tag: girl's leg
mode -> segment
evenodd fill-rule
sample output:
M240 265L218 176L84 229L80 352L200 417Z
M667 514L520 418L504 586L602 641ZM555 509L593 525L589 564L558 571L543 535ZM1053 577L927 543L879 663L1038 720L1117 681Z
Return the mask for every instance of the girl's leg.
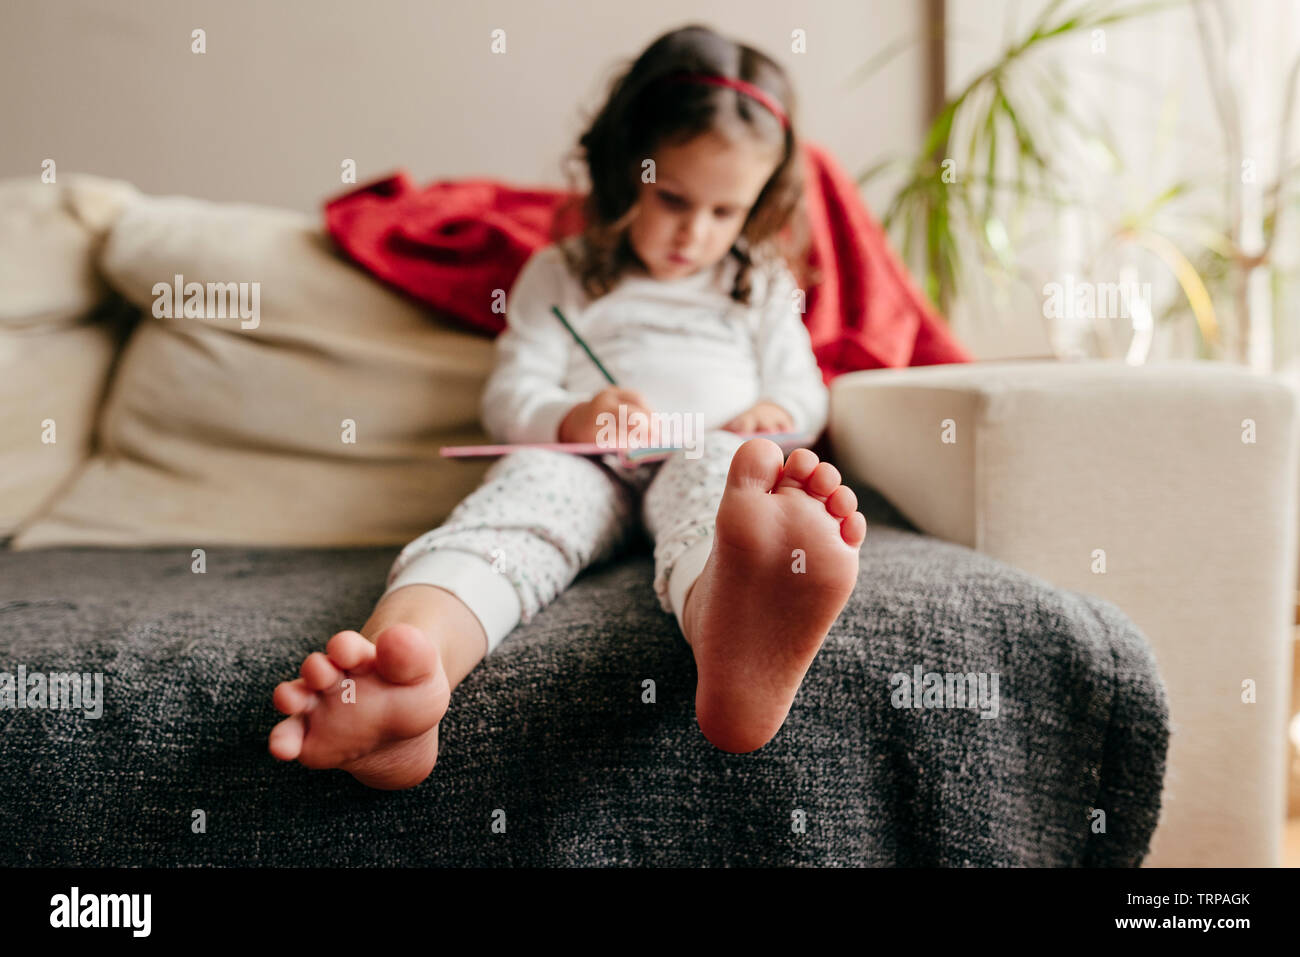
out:
M387 589L360 633L346 630L331 637L324 653L314 652L304 661L299 679L280 683L274 694L275 707L288 716L271 731L270 751L281 760L297 760L311 768L342 768L370 786L389 789L411 787L428 777L438 756L438 726L448 707L451 691L520 620L527 621L571 583L582 568L615 552L633 526L635 495L607 467L580 457L530 448L503 458L487 471L484 483L454 509L445 524L404 547L390 570Z
M565 589L584 568L614 555L626 542L635 522L636 494L605 465L583 457L539 449L523 449L501 459L486 472L483 484L454 509L444 524L409 543L393 562L381 603L397 599L409 585L432 586L463 603L476 623L479 658L492 652L518 623L527 623ZM445 601L421 588L407 600L421 606L429 600ZM467 657L464 648L454 651L461 658ZM391 613L386 608L380 617L386 621Z
M643 498L642 516L645 527L654 542L655 573L654 589L664 611L676 615L685 635L683 615L687 593L705 565L712 548L717 511L725 489L730 462L736 450L746 440L730 432L718 430L704 434L699 458L688 458L685 451L675 453L661 465Z
M676 613L697 665L696 719L705 736L722 750L741 753L759 749L777 733L813 660L854 588L865 527L852 490L842 485L838 471L807 449L796 449L786 458L774 442L719 434L706 436L703 456L693 460L680 453L666 461L643 500L646 526L656 540L656 590L664 607Z
M367 621L358 631L373 643L381 631L395 624L411 625L430 636L438 647L440 658L447 675L449 690L454 690L485 656L487 644L484 628L475 613L456 595L440 587L424 584L413 584L384 593Z

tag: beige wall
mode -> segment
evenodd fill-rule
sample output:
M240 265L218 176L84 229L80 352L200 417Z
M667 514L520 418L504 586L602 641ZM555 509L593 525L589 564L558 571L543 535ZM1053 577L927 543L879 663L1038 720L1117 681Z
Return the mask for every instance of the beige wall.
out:
M354 158L361 183L404 165L419 180L484 176L544 185L561 184L560 158L582 128L582 111L594 110L614 68L664 30L698 20L764 49L792 71L802 104L802 135L827 145L855 173L885 153L913 148L920 134L924 91L922 53L917 45L866 84L846 86L853 70L890 42L920 32L922 5L898 0L739 0L702 5L686 0L503 0L472 3L447 0L193 0L2 0L0 21L0 178L36 173L45 157L54 158L60 172L89 172L130 180L145 190L317 210L322 199L341 191L340 162ZM490 31L506 30L507 54L489 52ZM789 52L793 29L807 31L807 54ZM207 53L190 53L192 29L206 30ZM883 183L865 194L878 207L889 193Z

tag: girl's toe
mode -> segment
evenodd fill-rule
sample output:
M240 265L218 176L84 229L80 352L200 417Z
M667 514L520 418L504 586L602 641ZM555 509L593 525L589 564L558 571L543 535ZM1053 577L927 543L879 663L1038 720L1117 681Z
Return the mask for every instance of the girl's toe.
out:
M816 455L811 450L803 448L793 450L786 460L777 487L802 487L817 466L819 461Z
M834 466L827 462L821 462L815 468L805 484L805 489L811 494L822 499L828 498L841 484L840 474Z
M841 523L841 533L845 543L855 548L862 545L865 540L867 528L865 517L861 513L855 512Z
M302 678L291 681L281 682L275 689L273 693L273 704L282 714L293 715L308 711L313 707L318 699L315 693L310 690Z
M334 635L327 644L326 653L332 663L340 669L357 670L363 665L373 660L375 655L375 646L357 631L345 630Z
M847 518L855 512L857 508L856 494L847 486L841 485L830 494L826 501L827 511L836 518L841 519Z
M281 721L271 729L269 740L269 751L276 759L287 761L295 760L301 754L305 733L305 723L301 715L295 715Z
M342 677L342 673L330 660L326 655L320 652L314 652L305 659L300 671L301 676L309 689L318 692L327 690L335 685Z

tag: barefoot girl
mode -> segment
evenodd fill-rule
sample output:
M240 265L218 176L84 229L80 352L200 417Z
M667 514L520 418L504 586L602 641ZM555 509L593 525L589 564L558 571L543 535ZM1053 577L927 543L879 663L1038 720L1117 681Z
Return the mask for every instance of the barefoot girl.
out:
M432 772L438 753L438 725L459 682L521 622L528 623L589 565L616 555L640 523L654 542L654 590L665 612L675 615L697 664L696 720L709 741L729 752L755 751L777 734L814 657L854 587L866 523L835 468L802 447L787 456L768 438L741 439L736 433L767 431L821 432L828 402L777 234L793 218L802 189L789 81L775 61L702 27L692 26L659 37L619 78L579 144L591 185L585 196L585 231L537 251L510 290L507 319L481 405L485 428L505 442L599 442L602 414L695 415L705 430L697 448L640 468L548 450L521 449L497 461L442 525L405 546L391 568L385 592L361 631L343 630L303 661L299 678L278 685L273 703L286 717L270 733L271 754L315 768L342 768L373 788L414 787ZM599 367L551 312L556 305L598 357Z

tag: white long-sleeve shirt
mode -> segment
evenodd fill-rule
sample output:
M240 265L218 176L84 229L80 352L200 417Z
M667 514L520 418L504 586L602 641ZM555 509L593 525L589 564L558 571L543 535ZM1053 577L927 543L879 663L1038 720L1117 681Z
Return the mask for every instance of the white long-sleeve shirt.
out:
M717 429L762 399L783 407L794 419L794 431L821 432L827 420L828 393L812 352L810 339L794 301L795 279L783 262L773 260L754 268L751 305L747 307L727 295L739 263L730 254L717 265L681 279L659 280L641 273L626 275L610 293L592 300L569 270L557 244L539 249L522 268L507 298L507 327L496 339L495 365L482 395L481 414L485 428L497 442L557 442L559 424L574 405L588 400L610 384L550 309L557 306L621 386L641 392L654 413L700 413L703 429Z

